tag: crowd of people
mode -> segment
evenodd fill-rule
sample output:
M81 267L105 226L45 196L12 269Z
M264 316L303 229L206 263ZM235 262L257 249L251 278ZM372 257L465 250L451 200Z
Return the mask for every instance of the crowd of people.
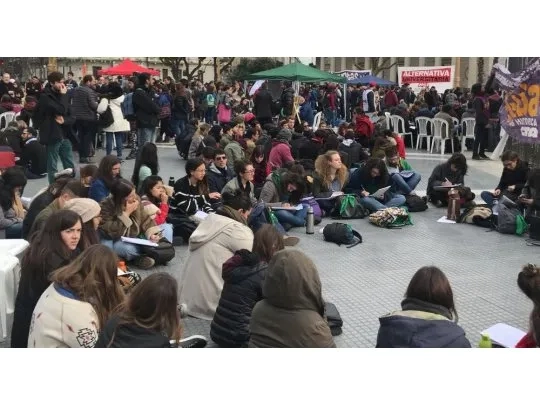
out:
M473 208L475 197L464 183L468 169L466 156L458 152L432 170L425 198L415 194L421 177L406 159L405 140L385 126L384 119L374 122L365 114L376 105L382 115L381 100L364 89L361 106L353 104L351 119L331 129L336 112L331 112L315 132L309 119L305 120L309 93L297 99L288 82L279 101L273 100L265 84L251 97L246 97L239 82L232 86L155 80L143 73L133 78L97 81L89 74L78 84L53 71L43 91L36 94L37 103L28 123L19 117L11 124L14 134L2 147L15 151L36 143L47 169L38 175L48 175L50 185L26 203L21 196L37 162L33 158L2 170L0 181L0 229L11 239L24 238L32 242L23 259L11 343L13 347L166 347L182 345L181 314L211 321L210 337L221 347L335 347L326 318L321 283L315 263L303 252L283 247L297 245L299 238L287 234L291 228L306 226L308 212L316 206L315 223L337 214L342 194L350 195L368 212L429 202L439 207L449 205L449 194L444 188L455 184L462 207ZM408 287L402 310L382 318L377 347L471 347L461 328L456 323L457 315L449 282L439 268L420 268ZM531 170L510 150L501 156L504 167L500 182L492 192L481 193L488 207L503 194L526 210L529 221L540 207L540 170ZM180 282L162 273L153 274L125 291L119 281L118 268L128 264L146 271L158 264L146 245L166 246L184 242L190 245ZM165 183L160 174L157 142L173 140L185 165L185 176ZM519 287L535 302L529 338L538 343L537 267L528 267L520 273ZM105 132L106 155L97 166L91 161L92 148L100 127ZM136 160L130 181L122 173L122 150L127 141ZM453 92L447 92L443 110L460 98ZM72 149L79 150L80 169L75 168ZM337 98L321 108L339 105ZM408 108L413 109L416 104L407 96ZM426 330L424 337L413 333L418 329ZM328 87L323 98L333 100ZM56 170L59 159L65 171ZM199 336L191 344L201 344Z

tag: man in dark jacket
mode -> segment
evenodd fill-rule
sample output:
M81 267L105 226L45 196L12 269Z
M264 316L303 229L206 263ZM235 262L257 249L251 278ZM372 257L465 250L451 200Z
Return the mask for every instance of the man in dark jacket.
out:
M349 158L349 162L351 167L356 166L360 163L368 160L369 156L364 150L361 144L355 141L355 134L353 130L348 130L345 134L344 138L345 138L339 146L339 150L348 154Z
M79 163L93 163L89 158L91 146L94 142L97 131L97 117L96 113L98 105L98 96L93 87L95 87L95 78L91 75L84 76L82 85L74 89L72 95L72 114L76 121L75 123L80 143L79 155L80 157Z
M2 80L0 82L0 97L4 95L8 95L12 97L14 96L14 88L13 83L10 82L11 77L9 73L5 72L2 76Z
M37 76L33 76L30 81L26 83L25 87L26 91L26 96L32 96L38 99L41 94L42 90L42 85L38 77Z
M256 94L254 100L254 107L253 111L255 115L257 120L260 122L261 126L272 122L272 111L273 101L272 96L268 90L267 82L266 82L261 85L260 90Z
M25 129L21 135L22 141L24 142L22 150L21 158L19 162L25 169L25 174L28 179L35 179L45 177L47 173L47 152L45 147L41 145L29 130Z
M40 143L46 145L47 153L47 169L49 184L54 182L57 171L58 160L61 160L64 169L70 168L74 169L74 165L72 151L72 145L66 137L68 128L74 123L74 119L70 115L67 92L67 88L64 83L64 78L61 72L53 72L48 75L48 82L39 101L37 111L34 115L34 124L37 124L40 132Z
M234 178L235 174L227 165L227 156L223 150L220 149L215 151L215 155L213 163L210 166L207 174L209 191L221 193L224 187L227 182Z
M138 76L138 86L133 95L133 106L135 111L137 127L138 143L139 148L143 146L146 142L151 142L158 124L158 114L160 110L159 106L154 102L150 88L150 75L146 73L143 73Z
M284 83L284 89L282 93L280 98L282 111L282 115L285 117L291 116L293 113L294 96L295 94L294 90L292 87L292 82L288 81Z

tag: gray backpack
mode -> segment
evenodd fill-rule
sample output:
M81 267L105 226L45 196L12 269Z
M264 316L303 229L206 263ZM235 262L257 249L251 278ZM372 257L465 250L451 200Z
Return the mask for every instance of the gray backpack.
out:
M499 208L497 224L497 231L504 234L513 234L522 235L526 230L526 224L524 219L519 209L510 207L502 203L498 204Z

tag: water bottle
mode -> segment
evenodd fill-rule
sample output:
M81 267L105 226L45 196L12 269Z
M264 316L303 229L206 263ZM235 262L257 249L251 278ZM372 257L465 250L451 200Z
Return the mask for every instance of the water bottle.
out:
M490 338L488 334L482 333L481 335L481 339L478 345L479 348L492 348L492 343Z
M497 216L499 212L499 201L494 199L492 209L492 214Z
M309 206L307 211L306 222L306 234L314 234L314 211L312 206Z
M174 177L170 177L169 180L168 184L170 187L174 187L175 181Z

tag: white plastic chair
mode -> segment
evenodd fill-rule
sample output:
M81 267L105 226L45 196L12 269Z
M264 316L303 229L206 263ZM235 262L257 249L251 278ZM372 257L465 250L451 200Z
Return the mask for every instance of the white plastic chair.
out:
M430 153L433 153L433 149L437 140L441 151L441 155L444 155L445 151L445 147L446 141L450 141L452 150L452 153L454 153L454 145L451 137L449 131L449 126L447 121L443 119L439 118L434 118L433 121L434 130L434 134L432 140L431 148ZM441 135L445 134L444 137Z
M402 116L396 115L392 115L390 116L391 126L392 130L403 138L405 138L405 136L410 136L411 138L411 145L413 145L413 136L412 132L405 132L405 121ZM401 127L402 131L399 131Z
M16 113L14 112L7 112L0 114L0 129L2 129L6 128L9 124L10 123L15 120Z
M385 114L386 125L386 129L391 129L390 120L391 114L388 112L383 113Z
M462 130L462 136L461 140L462 144L462 152L466 150L466 139L473 139L474 141L475 136L474 134L475 130L475 126L476 122L475 118L470 117L472 118L463 118L461 122Z
M422 137L426 139L427 147L427 151L430 151L431 138L434 132L433 127L433 119L426 117L417 117L415 120L417 131L417 141L416 148L418 151L421 144ZM431 130L431 134L428 134L428 126Z
M7 336L7 315L14 312L15 299L17 290L20 272L20 265L17 257L5 254L0 263L0 324L2 331L2 337L4 340Z
M314 133L319 127L322 119L322 112L318 112L314 117L313 128L312 127Z
M453 124L454 128L457 128L457 133L458 135L462 132L461 131L459 120L458 118L452 117Z

